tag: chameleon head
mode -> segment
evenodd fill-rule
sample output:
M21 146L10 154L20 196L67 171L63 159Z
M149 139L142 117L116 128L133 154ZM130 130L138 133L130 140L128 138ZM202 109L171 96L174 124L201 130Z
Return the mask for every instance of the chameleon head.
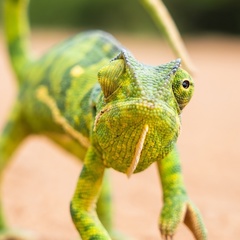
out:
M95 119L93 136L96 140L96 143L103 153L104 165L129 174L143 170L156 160L160 160L171 151L180 131L180 115L181 111L190 100L193 92L193 83L192 79L188 73L180 68L180 59L155 67L142 64L135 60L133 56L128 52L124 50L107 65L100 69L98 74L98 78L102 91L97 107L97 113Z

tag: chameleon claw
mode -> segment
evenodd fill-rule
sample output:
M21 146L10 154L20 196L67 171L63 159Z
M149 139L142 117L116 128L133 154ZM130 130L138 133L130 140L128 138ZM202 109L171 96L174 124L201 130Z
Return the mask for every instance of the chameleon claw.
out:
M170 240L168 239L168 235L165 236L166 240Z
M173 235L168 235L168 239L171 240L173 240Z
M173 240L173 235L166 235L162 233L161 234L161 238L164 240Z

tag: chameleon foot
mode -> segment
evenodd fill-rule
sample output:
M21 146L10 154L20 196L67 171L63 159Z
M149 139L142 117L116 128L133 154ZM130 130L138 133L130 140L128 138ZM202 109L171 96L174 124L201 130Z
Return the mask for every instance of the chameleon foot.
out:
M160 219L160 230L162 237L162 239L167 240L173 240L173 237L180 223L184 222L188 227L194 235L196 240L207 240L207 232L205 228L200 214L197 208L193 204L190 200L185 197L173 197L165 200L165 203L163 208Z

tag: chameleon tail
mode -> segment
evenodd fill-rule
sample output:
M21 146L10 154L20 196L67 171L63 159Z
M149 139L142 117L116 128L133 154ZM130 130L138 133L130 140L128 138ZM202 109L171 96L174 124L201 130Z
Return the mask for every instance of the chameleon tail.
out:
M23 74L25 65L30 62L28 47L29 26L28 21L27 11L28 5L28 0L4 0L4 20L5 34L11 61L13 67L18 78L20 84L23 80Z

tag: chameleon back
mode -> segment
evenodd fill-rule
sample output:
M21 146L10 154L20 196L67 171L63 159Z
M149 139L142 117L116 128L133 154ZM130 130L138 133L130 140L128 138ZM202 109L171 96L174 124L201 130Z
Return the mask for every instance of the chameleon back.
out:
M109 60L119 54L121 46L111 35L98 31L94 31L80 34L58 45L40 59L32 64L32 66L27 66L24 74L26 79L20 89L19 100L24 107L24 114L29 124L34 132L40 132L45 131L63 133L62 123L61 125L56 118L54 123L52 117L53 108L58 109L60 115L76 130L80 132L88 138L92 120L92 90L95 84L98 89L97 76L99 69L109 62ZM44 94L44 89L47 90Z

